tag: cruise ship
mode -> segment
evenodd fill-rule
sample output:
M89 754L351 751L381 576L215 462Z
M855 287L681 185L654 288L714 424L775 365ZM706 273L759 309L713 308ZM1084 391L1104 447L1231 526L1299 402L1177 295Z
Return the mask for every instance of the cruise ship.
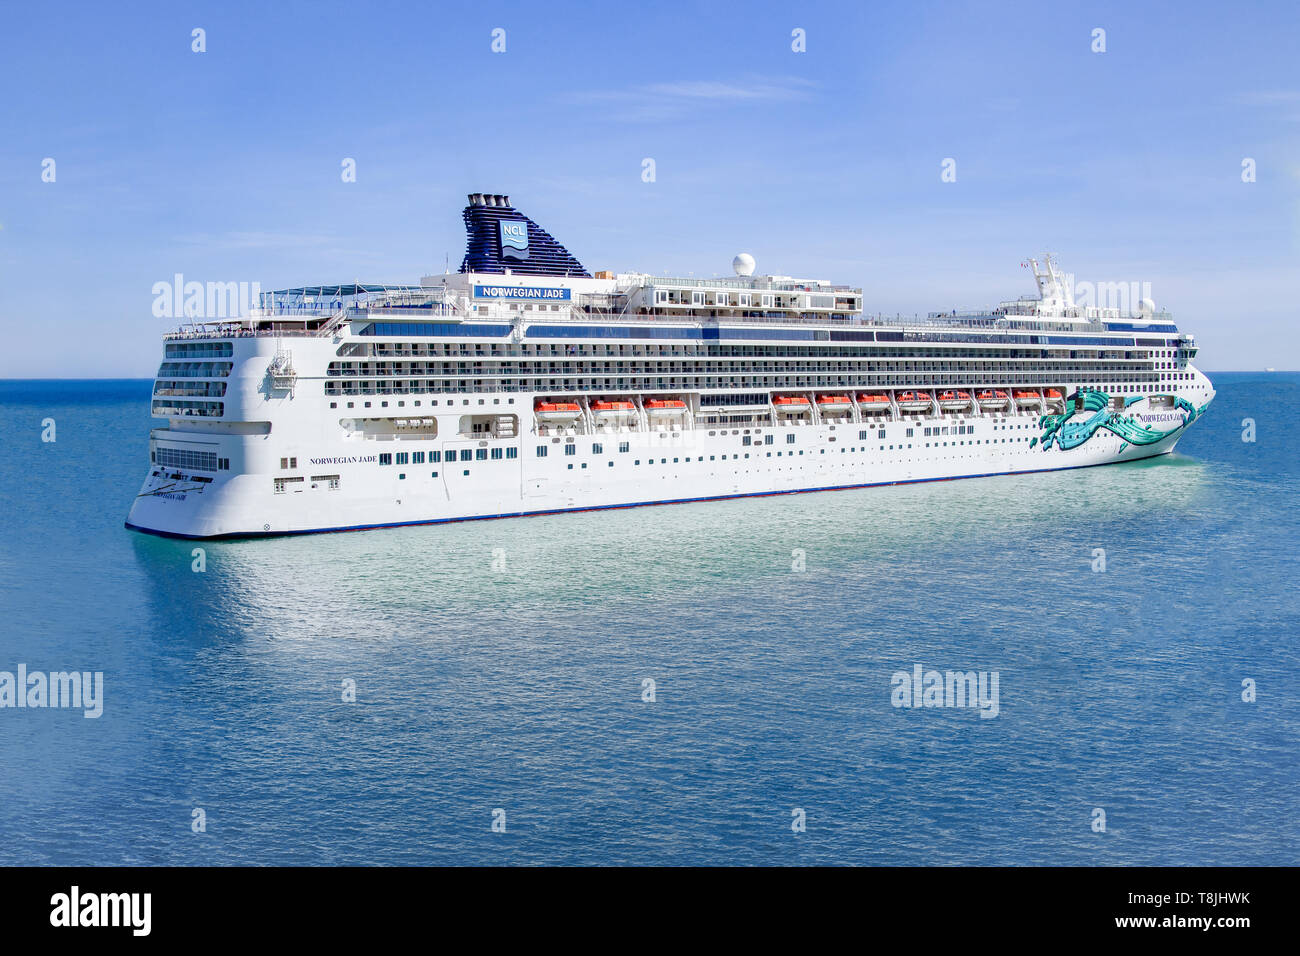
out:
M297 534L829 490L1077 468L1166 455L1214 398L1213 384L1195 367L1196 341L1147 299L1131 311L1075 305L1069 282L1051 256L1029 260L1035 293L980 311L903 319L865 312L862 288L755 272L753 258L741 253L724 279L589 271L546 231L499 194L474 193L463 213L468 247L458 272L424 277L413 285L337 284L265 292L245 317L187 323L166 336L151 399L153 416L167 422L150 433L148 473L125 523L135 530L189 539Z

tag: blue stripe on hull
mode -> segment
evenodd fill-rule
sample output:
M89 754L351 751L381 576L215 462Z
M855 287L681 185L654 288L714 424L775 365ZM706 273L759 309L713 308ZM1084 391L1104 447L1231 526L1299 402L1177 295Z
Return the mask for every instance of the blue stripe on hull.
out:
M245 539L342 532L469 521L552 515L659 505L716 501L733 499L868 488L942 481L1041 473L1107 465L1135 461L1170 453L1171 449L1149 455L1088 464L1047 468L904 480L745 493L556 509L384 523L287 531L236 532L213 535L196 535L154 530L124 522L127 529L163 537L191 540Z

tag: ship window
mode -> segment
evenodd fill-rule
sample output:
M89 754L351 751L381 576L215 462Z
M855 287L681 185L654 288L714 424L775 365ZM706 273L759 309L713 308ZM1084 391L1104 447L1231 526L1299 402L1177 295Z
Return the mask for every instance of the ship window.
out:
M379 465L392 465L392 453L383 453L379 455Z
M536 451L537 457L544 457L547 455L548 449L546 445L541 445L536 447Z
M619 445L619 453L626 453L630 451L630 442L621 442Z
M396 464L401 465L409 464L409 453L403 452L401 453L396 453Z
M770 434L764 436L764 444L769 444L769 445L774 443L774 436Z
M506 449L506 455L507 459L512 459L517 458L518 452L518 448L511 447Z
M429 452L429 463L438 463L441 459L441 452L436 450Z
M742 439L742 443L745 447L751 445L751 435L745 435Z
M461 449L460 452L460 461L467 461L471 460L472 456L472 449Z
M498 460L502 459L503 455L503 449L499 448L492 448L491 451L491 458L494 460Z
M477 460L487 460L488 455L487 453L487 449L476 449L475 451L474 458ZM464 454L462 457L464 458Z
M786 440L787 444L794 444L796 436L792 433L786 436Z
M566 455L572 455L576 454L576 445L566 445L564 450Z
M431 477L436 478L437 478L439 473L437 471L433 471L432 473L431 471Z
M603 454L603 445L600 443L593 443L592 448L592 454Z

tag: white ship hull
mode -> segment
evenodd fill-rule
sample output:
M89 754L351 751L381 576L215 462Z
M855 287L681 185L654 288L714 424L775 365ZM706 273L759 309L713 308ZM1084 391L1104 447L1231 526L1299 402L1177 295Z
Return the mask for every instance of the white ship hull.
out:
M174 481L166 470L148 477L129 515L128 527L165 535L193 538L277 535L543 514L1071 469L1147 458L1172 452L1184 429L1170 421L1170 437L1150 445L1136 446L1103 429L1076 449L1040 448L1037 415L1011 414L812 424L777 424L757 428L703 427L688 431L603 429L591 434L540 435L533 431L513 439L308 440L299 436L277 441L276 434L219 438L222 454L243 462L242 472L201 484ZM380 453L425 452L424 464L377 464ZM280 461L287 457L299 463L293 474L304 479L277 493ZM531 408L532 395L513 396L526 409ZM547 447L547 457L537 457L537 446ZM574 455L562 453L571 438ZM1141 416L1145 400L1131 410ZM1151 414L1167 421L1169 411ZM440 462L428 461L435 450Z

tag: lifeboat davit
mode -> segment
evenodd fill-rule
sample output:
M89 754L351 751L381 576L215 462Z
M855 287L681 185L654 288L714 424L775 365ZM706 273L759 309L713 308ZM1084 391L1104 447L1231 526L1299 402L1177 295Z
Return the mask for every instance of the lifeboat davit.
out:
M1042 400L1041 396L1036 392L1028 390L1014 390L1014 396L1017 406L1022 407L1030 407L1040 405Z
M806 397L797 395L793 396L777 395L772 398L772 403L778 411L797 413L806 412L810 407L810 403Z
M657 418L680 416L686 412L686 404L683 400L671 399L648 399L643 404L649 416Z
M898 395L897 402L899 408L905 411L918 411L929 410L933 404L932 396L928 392L912 391L905 391Z
M633 402L621 400L615 401L605 401L593 401L590 405L593 416L599 420L623 420L635 416L635 406Z
M849 414L852 404L847 396L825 394L817 396L817 404L820 414L834 416Z
M1002 390L985 389L977 393L977 400L982 408L992 409L1005 408L1009 399L1007 392Z
M870 413L888 411L890 407L889 397L883 393L874 392L876 393L860 393L857 397L857 401L860 408L863 412Z
M943 409L962 409L969 408L971 403L971 397L969 392L960 390L947 390L940 393L938 397L940 405Z
M563 424L571 423L581 417L581 407L575 402L560 402L538 401L535 405L535 414L540 422Z

